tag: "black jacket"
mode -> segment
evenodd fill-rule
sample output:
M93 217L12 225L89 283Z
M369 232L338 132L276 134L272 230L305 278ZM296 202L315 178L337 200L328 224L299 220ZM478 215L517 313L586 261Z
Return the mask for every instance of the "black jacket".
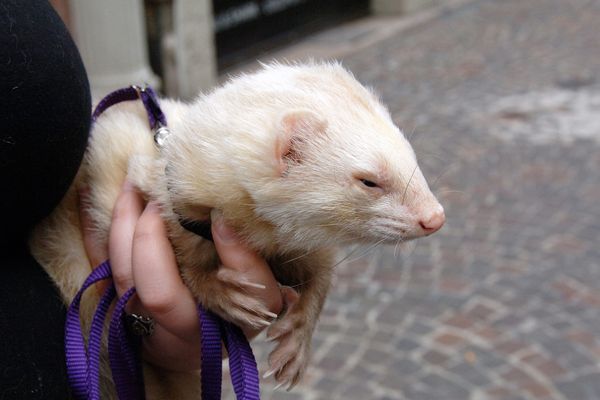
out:
M72 181L83 156L90 124L90 92L86 74L78 52L66 28L46 0L0 0L0 188L0 256L0 399L65 399L68 395L63 346L65 308L53 283L29 253L26 244L27 235L32 226L56 206Z

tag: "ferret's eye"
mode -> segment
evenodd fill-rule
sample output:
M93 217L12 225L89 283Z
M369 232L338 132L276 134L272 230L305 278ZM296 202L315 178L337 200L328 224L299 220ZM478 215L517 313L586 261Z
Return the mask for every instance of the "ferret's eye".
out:
M361 183L365 186L371 188L375 188L379 187L379 185L372 181L365 179L360 179Z

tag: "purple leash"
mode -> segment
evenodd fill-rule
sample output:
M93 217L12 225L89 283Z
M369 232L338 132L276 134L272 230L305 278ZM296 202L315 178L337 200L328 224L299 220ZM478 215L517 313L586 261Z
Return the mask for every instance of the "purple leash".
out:
M250 346L242 331L237 327L198 305L198 314L201 325L201 374L202 400L217 400L221 399L222 375L222 342L224 342L229 358L232 384L238 400L260 400L259 377L256 362ZM85 290L98 281L112 277L110 262L107 260L94 269L88 277L68 308L65 329L65 347L68 379L74 395L75 399L100 400L100 360L101 342L104 324L110 306L116 295L115 287L112 283L102 296L92 320L87 348L81 328L79 314L81 299ZM114 382L119 400L141 400L145 399L140 347L142 338L130 334L125 327L125 306L135 292L135 288L130 288L116 303L110 322L108 347L110 364ZM155 133L154 140L161 147L169 133L166 127L166 117L160 108L158 100L152 88L132 86L113 92L100 101L92 116L92 120L96 121L100 114L110 107L120 102L141 99L147 114L150 127ZM181 220L183 227L210 240L210 226L193 224L193 222Z
M94 270L86 280L68 308L65 327L65 348L68 378L72 390L77 399L100 399L99 394L95 385L98 380L93 377L98 374L98 370L90 372L90 360L87 353L79 319L79 311L82 294L92 284L111 276L110 265L108 262L104 262ZM90 340L89 347L91 352L96 347L93 343L94 338L98 338L98 312L102 313L101 305L111 301L113 298L107 299L111 293L105 292L101 299L100 304L93 319L93 323L90 334ZM100 334L103 328L100 325ZM95 360L97 357L90 357Z
M140 338L129 334L125 328L125 306L135 292L135 288L132 287L117 301L110 324L109 331L109 341L108 348L110 365L114 383L119 399L123 400L130 399L145 399L142 368L141 369L140 347L141 343Z
M167 125L166 117L160 108L155 91L150 87L141 87L134 85L130 86L130 87L119 89L109 94L100 101L92 115L92 120L94 123L97 119L105 110L114 105L124 101L141 100L146 111L151 129L154 130L160 125L165 126Z
M201 380L203 400L217 400L221 399L222 373L222 337L229 355L232 384L238 400L260 400L258 370L250 345L242 331L234 325L221 319L217 316L199 305L198 312L201 323ZM68 379L76 399L100 400L100 386L99 377L101 336L108 309L115 296L115 287L111 284L106 290L100 301L93 318L88 342L87 351L79 320L79 308L83 293L94 283L112 277L109 260L94 269L68 308L65 330L65 345L67 364ZM120 400L132 400L145 399L140 353L140 338L129 334L125 327L125 306L135 292L135 288L131 288L118 300L112 315L109 331L109 359L115 387Z

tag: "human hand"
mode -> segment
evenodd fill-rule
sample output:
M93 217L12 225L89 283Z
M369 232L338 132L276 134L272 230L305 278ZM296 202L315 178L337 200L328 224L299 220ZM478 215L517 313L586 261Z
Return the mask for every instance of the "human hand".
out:
M84 207L80 207L84 242L90 262L95 266L110 257L113 274L113 279L118 295L123 295L130 287L135 286L137 295L128 304L128 312L153 318L155 324L154 333L143 340L143 352L145 360L164 369L176 371L186 371L200 368L200 331L196 301L181 279L173 250L168 238L158 205L152 202L145 206L142 197L131 184L126 182L115 204L107 248L100 246L94 236L92 222ZM255 253L241 244L234 232L217 216L212 222L212 231L215 244L223 268L245 277L248 281L263 284L265 288L247 288L273 312L277 314L282 310L282 299L278 285L267 263ZM260 331L247 327L241 327L249 338L255 336ZM80 194L84 202L86 195L84 191Z

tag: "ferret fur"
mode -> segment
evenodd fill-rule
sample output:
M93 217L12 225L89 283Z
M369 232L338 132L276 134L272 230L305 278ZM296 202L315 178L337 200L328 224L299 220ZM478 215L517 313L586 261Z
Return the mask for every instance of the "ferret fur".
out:
M267 335L279 338L270 362L277 379L288 384L297 383L309 359L310 340L330 284L334 246L352 243L396 242L425 235L418 221L440 212L441 206L430 192L411 147L378 99L339 65L314 63L301 65L267 65L257 73L239 76L207 95L203 95L190 104L162 98L160 102L172 134L161 149L155 145L141 101L126 102L110 108L94 123L87 152L74 184L55 211L35 229L30 242L34 256L42 264L61 291L65 303L69 303L92 269L84 249L79 220L77 187L88 186L90 193L89 211L96 226L99 241L107 243L113 208L126 176L149 198L159 202L184 280L201 303L224 318L235 323L261 325L260 303L252 313L236 300L232 287L217 276L218 258L213 244L179 226L179 215L192 220L207 220L211 209L217 209L246 242L266 258L279 282L295 287L301 295L297 308L284 314L268 328ZM198 398L198 378L189 374L169 372L145 365L148 399ZM99 294L89 290L82 305L83 320L88 325ZM107 367L103 365L103 399L115 398ZM253 299L246 299L247 304L258 303Z

